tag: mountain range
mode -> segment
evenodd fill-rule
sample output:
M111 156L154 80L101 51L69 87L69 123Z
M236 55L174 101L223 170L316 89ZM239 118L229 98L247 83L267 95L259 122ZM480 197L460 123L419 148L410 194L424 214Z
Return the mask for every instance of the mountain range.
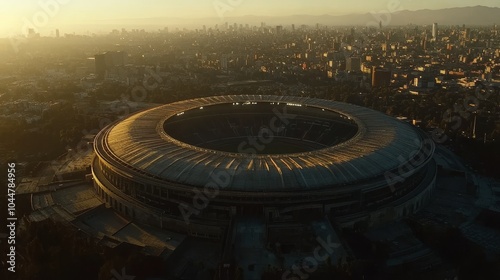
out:
M414 11L404 10L392 12L387 11L382 11L362 14L340 15L303 15L281 16L261 16L251 15L235 17L231 17L229 12L223 17L198 18L194 19L170 17L166 17L114 20L107 20L87 23L86 28L93 26L97 26L111 28L117 28L121 27L130 28L144 28L148 29L157 28L162 28L166 26L193 28L201 28L203 24L208 27L217 24L221 25L227 22L231 24L235 23L256 25L260 26L261 22L265 22L269 26L294 24L298 26L303 24L310 25L318 24L332 26L378 26L380 21L385 26L399 26L412 24L417 25L430 25L435 22L441 25L464 25L471 26L500 24L500 8L481 6L475 6L471 7L461 7L433 10L427 9Z

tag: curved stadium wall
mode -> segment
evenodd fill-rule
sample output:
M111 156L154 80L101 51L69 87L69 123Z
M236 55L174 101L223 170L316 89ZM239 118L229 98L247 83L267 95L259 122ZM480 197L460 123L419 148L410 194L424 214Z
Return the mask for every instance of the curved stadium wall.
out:
M107 204L126 216L152 225L202 237L221 238L232 218L242 215L263 217L269 223L297 222L313 215L328 216L342 227L370 226L400 218L417 211L430 199L435 183L436 165L433 159L434 144L426 135L409 125L370 109L344 103L308 98L277 96L223 96L188 100L161 106L138 113L111 125L99 133L94 142L96 155L92 167L95 190Z

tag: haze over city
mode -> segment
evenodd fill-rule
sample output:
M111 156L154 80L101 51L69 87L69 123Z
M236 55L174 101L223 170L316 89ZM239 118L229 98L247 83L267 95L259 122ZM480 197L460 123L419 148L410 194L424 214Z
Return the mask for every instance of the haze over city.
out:
M0 221L7 223L0 227L0 279L33 279L114 280L118 279L273 280L293 279L386 280L500 279L500 69L500 1L392 0L353 1L325 0L120 0L0 0L0 192Z
M263 17L283 17L297 15L308 15L312 16L325 15L340 16L344 15L404 11L414 11L426 9L436 10L457 7L477 6L500 7L500 2L491 0L471 1L439 1L425 0L421 1L399 0L349 1L335 0L331 1L323 0L302 1L296 0L287 1L243 0L234 1L220 0L190 0L184 1L170 0L164 1L156 0L125 2L116 0L102 1L92 0L88 1L66 0L27 1L5 0L0 3L0 14L2 21L0 28L0 37L26 34L26 27L34 25L41 36L50 36L55 28L59 28L64 33L106 33L111 28L135 26L137 28L154 28L166 25L193 28L202 24L217 23L232 18L254 16ZM345 24L350 24L348 21L344 20ZM252 20L247 18L247 23Z

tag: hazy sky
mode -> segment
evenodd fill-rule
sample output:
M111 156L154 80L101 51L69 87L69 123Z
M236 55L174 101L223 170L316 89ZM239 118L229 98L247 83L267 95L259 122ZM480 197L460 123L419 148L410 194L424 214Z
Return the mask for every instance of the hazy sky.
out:
M104 21L109 22L116 19L127 19L157 17L185 17L189 18L212 17L230 17L248 15L277 15L310 14L315 15L324 14L339 15L343 14L377 12L383 10L387 10L391 3L396 3L401 9L414 10L480 5L495 7L500 7L500 0L355 0L201 0L45 0L0 0L0 36L12 35L25 33L22 28L33 24L42 35L49 35L56 27L65 32L72 32L68 28L73 25ZM46 8L41 7L46 3ZM219 12L215 7L219 7Z

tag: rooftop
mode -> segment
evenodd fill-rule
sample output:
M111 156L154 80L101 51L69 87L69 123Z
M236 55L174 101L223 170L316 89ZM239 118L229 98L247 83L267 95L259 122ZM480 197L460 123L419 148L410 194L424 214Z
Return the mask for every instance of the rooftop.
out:
M143 111L115 124L98 135L96 139L96 147L98 155L109 161L147 176L181 184L201 187L210 182L217 183L216 176L225 176L231 179L226 188L237 191L278 191L320 189L383 176L386 171L396 169L401 165L398 156L409 160L410 155L423 149L422 136L412 127L386 115L367 108L338 102L310 98L254 95L224 96L195 99L178 102ZM218 104L245 103L286 103L286 108L297 106L333 111L353 120L358 127L357 133L350 139L337 145L300 153L252 155L219 151L195 146L178 140L166 133L163 126L166 120L190 110ZM287 112L275 112L277 117L283 116Z

